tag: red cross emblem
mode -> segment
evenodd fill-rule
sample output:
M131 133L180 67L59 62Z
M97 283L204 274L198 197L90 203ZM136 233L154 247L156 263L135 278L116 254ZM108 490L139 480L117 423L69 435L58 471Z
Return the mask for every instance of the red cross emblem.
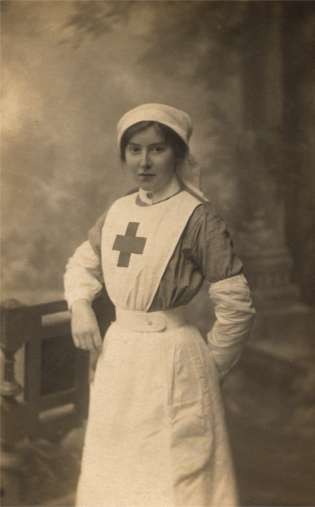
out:
M139 226L139 222L129 222L126 231L125 235L117 235L114 242L112 249L120 252L117 265L119 267L128 267L129 265L131 254L138 254L138 255L143 253L146 241L146 237L137 237L136 234Z

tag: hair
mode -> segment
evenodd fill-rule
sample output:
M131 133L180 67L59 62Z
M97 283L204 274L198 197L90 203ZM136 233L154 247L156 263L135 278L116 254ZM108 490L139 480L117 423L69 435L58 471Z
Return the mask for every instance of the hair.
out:
M177 133L167 126L161 123L154 121L140 121L129 127L124 133L121 139L120 146L120 157L122 161L125 161L125 154L126 148L131 138L136 134L148 128L153 126L164 137L164 141L167 145L172 147L174 151L175 157L179 160L183 160L186 156L188 152L188 147L184 141L180 137Z

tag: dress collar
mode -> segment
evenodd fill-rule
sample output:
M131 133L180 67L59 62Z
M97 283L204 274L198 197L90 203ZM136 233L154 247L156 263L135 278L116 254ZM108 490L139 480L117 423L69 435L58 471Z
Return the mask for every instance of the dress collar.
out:
M138 195L138 203L144 205L152 205L165 200L171 197L177 193L181 190L181 185L175 175L168 185L160 191L154 192L144 190L141 188L139 188Z

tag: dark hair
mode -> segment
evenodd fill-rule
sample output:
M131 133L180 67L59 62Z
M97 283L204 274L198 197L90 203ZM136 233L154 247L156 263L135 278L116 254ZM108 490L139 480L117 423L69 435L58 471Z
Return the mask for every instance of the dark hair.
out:
M147 128L153 126L163 135L165 143L173 148L176 159L183 160L187 154L188 148L185 142L181 139L177 133L167 126L158 122L154 121L142 121L137 123L136 123L127 129L124 133L121 139L120 146L120 157L122 161L125 161L125 151L128 144L131 138L136 134Z

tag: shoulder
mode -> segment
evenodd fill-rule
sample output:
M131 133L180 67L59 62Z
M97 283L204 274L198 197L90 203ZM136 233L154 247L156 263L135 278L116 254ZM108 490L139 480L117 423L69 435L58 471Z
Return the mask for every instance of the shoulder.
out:
M202 204L196 208L189 222L186 235L189 247L191 244L191 251L196 263L200 268L207 281L211 283L239 274L242 270L242 263L234 251L232 239L225 223L212 203L208 202Z
M195 213L196 209L202 205L206 202L203 198L202 194L198 195L197 193L193 192L186 188L182 188L182 190L174 196L174 204L179 211L179 208L183 214L185 209L189 216L189 221L194 213Z
M225 228L226 226L224 221L211 201L206 201L204 200L196 207L190 219L190 227L204 227L209 230L213 230Z
M184 193L188 194L192 198L194 198L197 202L201 204L209 202L205 195L199 190L197 188L193 188L189 187L186 185L183 186Z
M102 214L96 221L94 225L92 226L88 232L88 240L93 249L95 253L99 255L100 254L101 234L102 229L107 215L107 210L102 213Z

